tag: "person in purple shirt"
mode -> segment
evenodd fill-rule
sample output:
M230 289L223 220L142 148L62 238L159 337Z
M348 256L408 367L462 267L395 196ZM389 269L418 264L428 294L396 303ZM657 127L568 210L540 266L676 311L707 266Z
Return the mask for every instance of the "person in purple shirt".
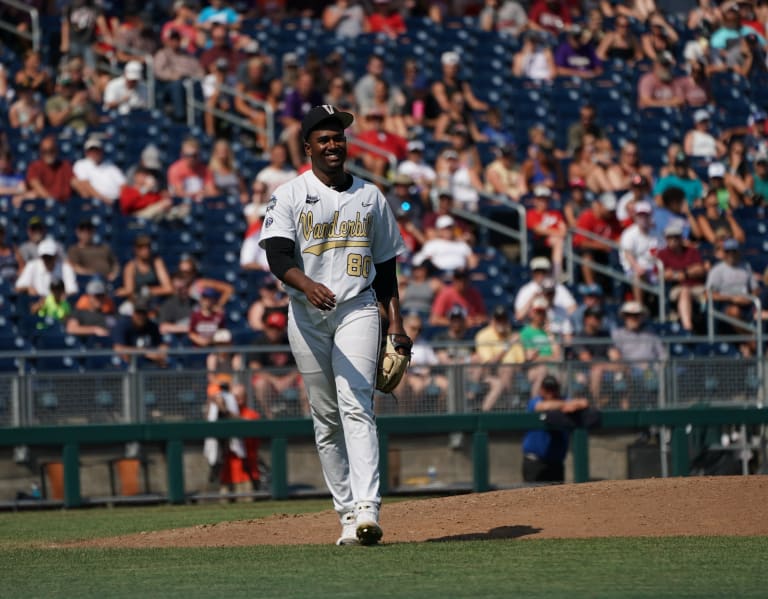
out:
M557 47L554 58L557 76L572 76L584 78L591 78L602 74L602 64L597 56L595 47L592 42L590 31L582 29L580 25L572 25L567 30L566 37Z
M281 140L287 144L291 160L294 167L299 171L304 163L304 156L301 135L301 124L302 120L312 107L324 104L323 94L316 88L314 76L311 72L304 70L297 77L295 88L286 95L284 108L281 118L283 129Z

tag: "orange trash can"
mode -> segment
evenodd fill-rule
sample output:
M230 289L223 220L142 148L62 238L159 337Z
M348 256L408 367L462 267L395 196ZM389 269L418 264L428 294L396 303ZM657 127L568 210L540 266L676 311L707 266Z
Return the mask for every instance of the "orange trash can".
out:
M63 500L64 496L64 471L63 462L58 461L45 464L45 471L48 482L47 486L46 499Z
M134 496L140 494L140 471L141 463L139 459L133 458L125 458L116 460L115 464L120 487L119 494L123 496Z

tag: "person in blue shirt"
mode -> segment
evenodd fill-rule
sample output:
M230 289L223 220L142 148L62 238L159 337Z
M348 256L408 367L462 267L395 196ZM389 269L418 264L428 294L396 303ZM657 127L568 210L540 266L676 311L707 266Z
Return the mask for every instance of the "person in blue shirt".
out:
M564 462L567 454L569 443L569 432L565 430L540 429L527 432L523 441L523 478L525 482L564 482ZM570 414L588 408L589 404L586 399L567 398L562 397L560 383L554 375L546 375L541 384L540 395L529 400L527 408L529 412L540 413L554 411Z
M689 166L688 158L684 152L680 150L675 157L672 167L672 172L658 180L653 190L653 195L657 200L658 204L662 194L670 187L677 187L683 190L689 207L698 207L703 196L704 192L704 187L701 181L693 170Z

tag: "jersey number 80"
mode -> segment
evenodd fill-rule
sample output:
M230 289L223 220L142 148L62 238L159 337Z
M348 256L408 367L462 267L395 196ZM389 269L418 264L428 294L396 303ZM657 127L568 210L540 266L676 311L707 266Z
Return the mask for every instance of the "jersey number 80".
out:
M347 256L347 267L346 271L349 276L362 277L367 278L371 269L372 260L370 256L363 257L361 254L352 253Z

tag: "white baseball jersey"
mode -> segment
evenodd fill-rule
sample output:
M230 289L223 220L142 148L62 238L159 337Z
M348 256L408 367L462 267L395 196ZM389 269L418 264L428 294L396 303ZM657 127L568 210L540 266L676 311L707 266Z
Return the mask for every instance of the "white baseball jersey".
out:
M345 191L336 191L321 182L312 171L308 170L292 180L279 186L270 198L259 243L263 248L265 240L279 236L296 242L295 255L298 265L309 278L324 285L335 294L337 303L353 298L373 282L375 275L374 264L385 262L406 250L395 219L385 198L377 187L354 176L352 186ZM287 285L287 290L292 297L306 301L305 295Z

